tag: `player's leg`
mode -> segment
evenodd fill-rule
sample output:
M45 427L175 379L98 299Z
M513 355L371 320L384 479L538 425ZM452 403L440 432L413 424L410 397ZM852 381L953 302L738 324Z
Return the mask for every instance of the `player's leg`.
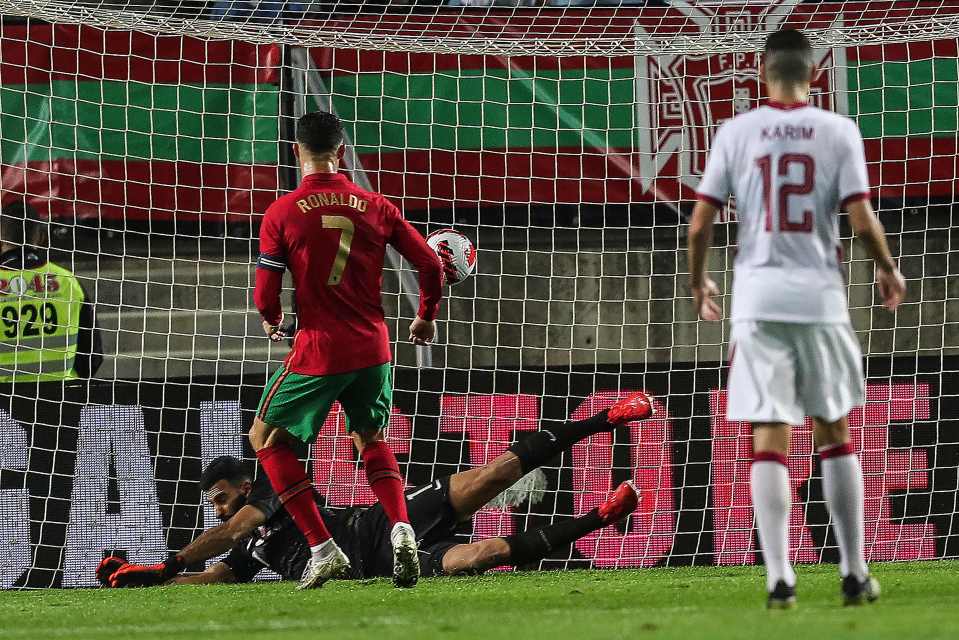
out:
M608 410L602 411L584 420L567 422L542 429L515 443L504 453L485 465L450 476L450 502L460 521L468 520L474 513L503 491L511 486L526 474L552 459L578 442L592 435L613 430L616 426L637 420L648 418L653 412L650 400L644 392L636 392L617 402Z
M340 393L339 398L347 418L347 425L359 450L369 485L383 509L392 526L391 537L394 553L394 583L401 587L413 587L419 578L419 563L417 557L416 538L410 523L405 494L405 482L394 454L384 438L383 431L388 424L392 405L391 367L388 363L354 372L355 379Z
M353 436L362 460L369 485L382 505L391 524L410 523L403 492L405 481L400 471L397 459L385 439L382 430L377 431L354 431Z
M796 366L791 334L796 325L778 323L745 321L733 323L731 339L727 416L729 421L747 421L753 425L753 461L750 473L751 496L766 570L767 604L770 608L789 608L795 603L795 574L788 559L788 524L792 503L792 492L786 464L790 435L789 424L801 423L804 416L797 400L795 378Z
M437 575L458 575L479 573L495 567L512 564L510 556L511 549L505 538L495 537L471 543L450 545L440 557L430 557L436 566L433 573Z
M813 325L806 333L799 360L805 409L813 418L815 443L822 465L824 495L840 550L841 591L846 604L859 604L877 599L879 595L879 584L869 575L864 552L864 495L862 471L850 439L847 414L854 407L863 403L865 392L859 345L851 326L843 325Z
M321 586L325 581L349 568L349 561L333 540L322 519L313 496L312 485L293 447L294 441L312 442L332 403L332 398L337 390L337 380L325 380L318 376L302 376L281 368L271 378L261 399L257 414L249 434L250 443L280 501L308 542L311 552L311 559L299 588L313 588Z
M448 575L480 572L504 564L518 566L527 565L541 560L554 550L564 548L588 534L620 521L634 511L639 503L639 494L631 483L624 481L606 501L583 516L558 522L548 526L512 535L505 538L492 538L469 544L461 544L449 547L441 557L432 559L434 563L441 562L442 572Z
M391 369L389 363L353 372L356 378L338 395L346 416L347 425L361 456L369 485L378 499L392 525L409 522L404 492L405 483L395 456L384 437L384 430L388 425L392 404Z
M842 578L842 591L845 603L851 605L876 600L879 595L879 585L869 574L864 553L864 496L863 477L860 465L849 440L848 420L845 416L832 422L819 418L814 418L815 440L822 465L824 497L830 514L840 549L840 574Z
M796 578L788 558L788 527L792 501L792 492L787 469L787 456L790 437L790 426L780 423L755 423L753 427L753 460L750 472L751 495L767 576L768 605L772 608L788 608L795 603L794 589Z
M405 483L394 454L383 438L382 432L354 431L353 436L361 455L369 484L383 509L391 525L390 538L394 556L393 577L394 584L399 587L408 588L415 586L420 575L416 535L410 523L404 492Z

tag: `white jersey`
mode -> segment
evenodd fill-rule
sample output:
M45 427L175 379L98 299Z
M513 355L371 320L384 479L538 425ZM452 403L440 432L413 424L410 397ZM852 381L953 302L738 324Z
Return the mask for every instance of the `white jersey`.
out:
M848 118L809 105L785 106L772 103L736 117L722 125L716 133L697 196L721 208L734 194L738 227L738 246L733 283L732 320L759 320L805 323L849 323L849 318L841 260L837 213L841 206L870 194L863 143L857 126Z

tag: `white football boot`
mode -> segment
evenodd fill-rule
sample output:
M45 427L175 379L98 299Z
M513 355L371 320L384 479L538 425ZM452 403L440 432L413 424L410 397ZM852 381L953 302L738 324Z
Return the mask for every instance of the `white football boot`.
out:
M346 554L333 542L333 550L320 560L310 559L298 584L297 590L313 589L322 587L325 582L331 579L348 573L351 567L349 559Z
M414 531L408 523L396 523L391 532L391 540L393 548L394 562L393 581L395 586L401 588L410 588L416 586L420 573L417 544Z

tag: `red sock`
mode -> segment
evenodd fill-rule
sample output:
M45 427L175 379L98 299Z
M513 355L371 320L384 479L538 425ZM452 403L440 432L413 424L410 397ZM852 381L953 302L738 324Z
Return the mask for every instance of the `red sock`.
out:
M281 503L305 537L311 547L319 545L332 537L323 522L313 496L312 485L306 475L304 466L286 443L260 449L256 454L273 487Z
M383 507L385 513L393 525L399 522L409 523L406 500L404 493L404 480L400 472L395 456L386 442L382 441L377 441L365 445L362 452L362 458L369 485Z

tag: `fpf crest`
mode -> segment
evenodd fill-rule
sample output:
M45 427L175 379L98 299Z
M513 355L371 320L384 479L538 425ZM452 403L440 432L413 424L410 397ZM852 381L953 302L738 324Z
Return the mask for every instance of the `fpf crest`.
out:
M636 61L636 100L642 187L659 201L677 206L678 201L692 199L703 171L712 136L719 125L738 114L758 106L760 97L759 69L760 57L758 51L714 54L639 56ZM800 0L780 0L731 4L723 2L692 2L672 0L667 11L689 23L697 25L701 32L723 33L760 30L766 32L777 30L793 12ZM845 54L842 48L814 51L819 71L813 82L812 101L819 106L842 113L846 112ZM637 26L637 38L656 36Z

